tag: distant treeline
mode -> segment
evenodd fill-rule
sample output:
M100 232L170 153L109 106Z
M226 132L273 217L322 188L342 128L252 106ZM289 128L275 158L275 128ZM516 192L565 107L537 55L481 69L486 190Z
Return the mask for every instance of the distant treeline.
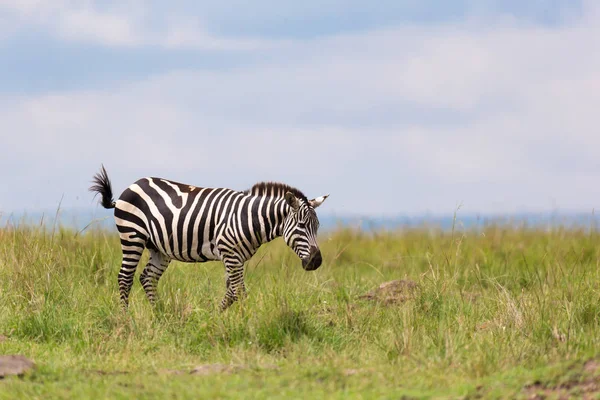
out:
M498 225L516 228L546 228L561 227L597 230L598 226L598 217L594 212L583 213L549 212L509 214L504 215L459 213L455 215L377 216L359 216L324 214L319 215L322 230L333 230L337 228L351 228L366 231L407 229L421 227L445 230L457 229L462 230L481 229L491 225ZM115 229L112 212L103 210L51 210L44 212L32 212L8 213L0 211L0 227L11 225L16 226L27 225L32 226L37 225L46 228L61 227L79 230L94 228L98 228L111 230Z

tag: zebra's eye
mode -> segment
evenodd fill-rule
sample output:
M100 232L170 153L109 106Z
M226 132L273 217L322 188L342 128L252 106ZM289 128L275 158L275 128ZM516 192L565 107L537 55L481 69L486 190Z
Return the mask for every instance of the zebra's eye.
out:
M297 226L299 227L297 228L304 229L305 229L306 225L304 222L298 222Z

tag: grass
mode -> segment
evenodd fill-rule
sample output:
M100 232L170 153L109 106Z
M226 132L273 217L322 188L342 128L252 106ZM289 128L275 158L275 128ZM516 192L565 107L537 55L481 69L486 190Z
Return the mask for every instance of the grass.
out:
M595 369L588 368L600 349L600 253L596 232L570 229L515 229L491 226L480 232L442 232L424 229L369 233L341 229L320 236L324 265L315 272L304 272L297 257L279 240L262 247L245 269L249 297L221 314L217 306L224 292L224 271L221 263L190 264L172 263L159 284L159 304L151 308L136 278L128 314L120 311L116 278L120 262L120 249L116 234L95 231L79 234L65 229L48 233L32 227L0 228L0 333L8 338L0 343L0 354L23 354L37 362L37 369L21 378L13 377L0 380L0 399L32 398L382 398L526 398L538 392L549 397L563 392L576 396L594 392L582 382L595 382ZM360 299L361 295L385 281L403 278L417 283L417 291L400 303L387 304ZM208 370L200 376L188 373L200 365Z

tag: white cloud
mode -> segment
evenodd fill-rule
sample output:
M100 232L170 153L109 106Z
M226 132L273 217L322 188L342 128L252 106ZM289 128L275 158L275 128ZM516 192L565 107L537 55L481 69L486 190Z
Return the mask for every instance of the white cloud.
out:
M19 21L9 28L5 27L3 36L35 27L46 31L57 38L73 42L98 44L108 46L149 46L169 49L174 48L186 48L190 49L246 51L279 46L283 41L240 38L225 38L213 35L207 31L201 18L177 12L160 13L150 7L146 2L138 0L128 0L106 6L101 2L86 0L73 1L65 0L48 1L44 0L0 0L0 22L3 17L8 21Z
M60 15L54 28L60 37L68 40L90 42L96 42L108 45L123 46L131 46L143 44L144 39L127 17L113 14L96 12L90 9L83 9L70 11Z
M597 207L600 196L600 164L594 152L600 145L597 127L600 86L600 19L596 9L588 9L584 17L569 25L553 28L494 21L474 21L431 27L410 26L299 42L287 42L275 51L267 51L263 63L221 71L175 71L146 80L98 91L59 93L35 97L5 98L0 101L0 119L3 123L2 141L16 150L0 161L0 168L17 168L24 178L8 177L10 192L0 193L0 207L11 208L53 206L65 191L72 204L90 205L85 188L100 162L106 163L119 191L141 175L156 174L205 186L224 185L242 189L257 180L280 179L295 184L312 196L332 191L332 198L324 210L373 213L450 212L462 201L466 211L500 212L557 207L587 211Z

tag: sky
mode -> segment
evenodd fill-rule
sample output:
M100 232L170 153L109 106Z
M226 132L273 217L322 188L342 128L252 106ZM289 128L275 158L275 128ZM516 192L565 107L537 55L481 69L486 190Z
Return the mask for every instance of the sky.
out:
M277 180L296 186L309 197L331 194L319 211L334 214L387 215L450 214L460 205L463 212L490 214L548 211L591 212L600 206L600 5L593 1L561 0L394 0L212 1L0 0L0 213L31 212L56 208L91 209L98 206L87 188L102 162L110 175L117 196L130 184L143 176L156 176L204 187L227 187L242 190L261 180Z

